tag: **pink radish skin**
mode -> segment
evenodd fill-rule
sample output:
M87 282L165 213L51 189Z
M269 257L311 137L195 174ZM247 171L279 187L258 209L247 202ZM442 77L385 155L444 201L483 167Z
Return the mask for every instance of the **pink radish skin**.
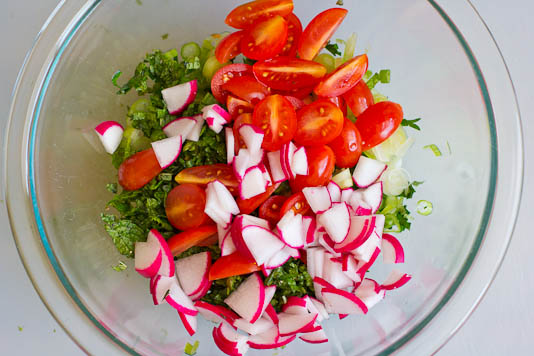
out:
M344 274L341 267L341 263L335 262L326 254L325 255L324 268L323 279L327 281L336 288L340 288L341 289L349 287L353 285L353 281Z
M226 149L227 155L227 163L231 165L233 161L235 156L235 141L233 132L232 128L225 128Z
M318 316L317 321L321 322L322 320L329 319L329 315L325 308L323 303L313 297L305 296L304 299L306 299L306 305L309 312L313 314L317 312Z
M196 333L197 327L197 317L178 312L180 318L187 332L192 336Z
M240 197L243 199L248 199L265 192L266 191L267 183L264 178L261 170L257 165L246 170L241 183L239 187Z
M304 146L296 149L291 159L291 164L290 166L293 176L302 175L308 175L308 161L306 151Z
M268 277L272 271L274 269L270 269L266 268L263 264L263 266L261 266L261 270L263 275L265 276L263 277Z
M361 279L374 263L378 257L380 253L380 248L376 247L371 256L368 262L362 261L359 262L357 268L357 273L360 275Z
M258 266L262 265L271 258L278 252L284 248L284 243L281 241L269 230L258 226L251 225L244 227L241 233L245 245L247 249L252 255Z
M213 186L213 191L218 202L220 207L226 212L235 215L239 214L240 210L234 198L226 186L218 180L213 181L207 184Z
M287 247L289 246L286 246L277 252L266 262L264 264L265 269L270 270L277 268L281 266L287 262L291 256L291 252Z
M291 179L295 178L295 176L292 170L291 165L294 153L295 153L296 147L291 141L281 147L281 156L280 154L281 160L281 165L282 169L286 175L287 176Z
M313 217L309 216L303 216L302 219L302 233L305 238L305 246L308 246L313 243L313 235L315 228L315 223L314 225L315 220ZM312 230L311 232L310 234L310 230Z
M202 110L203 117L208 125L214 132L219 133L222 129L225 124L231 120L230 114L223 109L220 105L216 104L205 106Z
M348 314L338 314L339 320L343 320L344 318L348 317Z
M233 327L234 321L240 317L230 310L222 306L218 305L214 305L201 301L197 301L194 305L198 310L198 311L206 320L218 323L220 322L224 322Z
M269 162L269 166L271 171L272 178L274 182L275 183L279 183L283 182L288 179L288 177L282 168L280 157L280 151L275 151L273 152L269 152L267 153L267 157Z
M381 239L376 233L372 233L370 237L360 246L352 251L352 253L357 260L361 262L369 262L374 253L376 249L380 249L381 243Z
M176 261L176 273L181 286L184 291L187 295L191 296L200 292L208 281L208 275L212 260L210 251L206 251L183 258Z
M318 217L318 223L323 226L328 234L335 243L342 243L347 237L349 233L351 220L349 209L346 203L333 203L331 208L327 210Z
M303 248L304 246L305 237L303 233L302 222L302 215L298 214L294 214L293 210L289 209L284 215L277 224L276 229L279 235L281 240L288 246L296 249Z
M154 282L151 288L151 292L153 300L154 305L158 305L162 303L167 292L169 291L172 284L177 283L176 276L170 277L163 276L161 275L157 275L154 280Z
M358 267L358 263L356 261L353 256L347 255L346 254L347 258L346 260L347 266L347 267L346 271L343 271L347 277L351 279L354 283L358 283L361 282L362 278ZM366 268L365 273L367 270Z
M358 297L353 294L343 290L332 288L323 288L321 292L324 300L325 307L329 313L344 314L366 314L368 311L368 309L364 302L359 299Z
M276 291L276 285L273 285L265 287L265 294L264 303L260 311L260 317L262 317L265 312L265 311L270 304L271 301Z
M262 172L264 180L265 180L266 184L267 187L272 185L273 183L273 179L272 179L270 174L264 164L263 163L258 166Z
M323 329L319 330L302 334L299 338L304 341L310 343L316 344L328 342L328 339Z
M321 233L318 241L321 246L329 253L333 256L338 257L336 256L340 256L340 253L336 252L334 249L335 244L332 240L327 233Z
M279 335L278 327L274 327L261 334L255 335L250 337L248 343L251 348L258 349L272 349L281 347L286 345L293 341L296 337L296 335L287 336L283 337Z
M238 251L244 256L251 260L255 260L253 256L244 242L242 232L246 226L253 225L262 227L267 230L269 229L269 225L268 221L249 215L240 215L235 218L231 228L232 239L235 246Z
M267 318L277 325L279 322L278 315L275 310L273 306L270 304L268 304L265 310L263 317L266 318Z
M402 246L400 242L393 235L387 234L382 234L382 241L381 248L383 256L383 262L387 264L391 264L396 263L394 264L404 263L404 251Z
M226 324L222 323L217 329L218 335L220 339L225 346L225 349L229 349L233 347L235 352L232 354L242 355L246 353L249 349L249 345L247 344L248 338L247 336L240 334Z
M319 187L307 187L302 190L302 192L311 208L316 214L320 212L325 211L330 208L331 204L330 195L327 188L323 186Z
M163 132L168 136L166 137L182 136L182 142L187 138L189 134L196 124L196 120L190 117L181 117L183 118L178 118L170 122L162 128Z
M160 233L157 230L153 229L148 233L151 235L157 240L161 250L162 254L162 260L160 268L157 274L172 278L175 274L175 269L174 258L172 253L166 241Z
M337 183L331 180L327 186L327 188L329 192L332 203L340 203L341 201L341 189Z
M228 355L233 356L241 356L241 355L237 350L234 344L229 343L224 341L220 335L217 327L214 327L213 331L212 332L212 336L216 345L219 349L219 350Z
M335 289L335 287L331 284L322 278L317 276L313 278L315 294L319 301L321 301L324 305L324 302L323 297L321 292L323 288L331 288Z
M342 202L349 203L350 198L355 189L352 188L346 188L342 190L341 191L340 202Z
M279 319L279 323L278 325L280 333L280 336L287 336L299 333L310 328L315 322L317 318L317 314L297 314L299 315L285 313L281 313L278 315Z
M306 308L307 303L305 299L296 296L292 296L288 298L286 303L284 304L282 308L282 312L285 312L289 314L306 314L308 313L307 306Z
M374 227L374 223L372 218L368 217L356 216L352 216L351 220L349 232L346 239L342 243L334 245L334 250L338 252L345 252L350 251L356 248L363 243L368 236L372 233Z
M270 320L263 318L258 319L255 323L250 323L245 320L241 318L235 321L234 324L238 329L243 331L251 335L256 335L264 332L271 328L274 324Z
M360 285L353 293L364 302L368 309L370 309L374 306L379 302L384 299L385 295L385 290L381 289L376 281L369 279L364 279Z
M210 280L204 282L200 290L196 293L190 296L190 297L192 301L196 301L204 297L207 293L211 287L212 283L212 281L208 281Z
M239 133L243 139L247 148L251 152L258 152L261 148L264 136L264 132L258 127L254 125L250 124L245 124L239 127Z
M122 126L118 122L112 121L104 121L95 127L95 130L106 152L110 154L114 153L118 147L122 139L124 130Z
M264 308L265 294L265 287L261 278L256 272L249 277L234 291L223 301L229 306L239 315L244 319L251 323L253 323L261 317L263 306Z
M158 245L151 246L146 243L142 242L137 242L135 245L135 270L141 275L146 278L151 278L156 276L161 266L162 260L162 252Z
M393 270L390 274L386 280L382 285L381 288L385 290L391 290L396 289L401 287L408 282L412 278L411 275L401 272L397 270Z
M168 167L177 159L181 152L182 146L182 136L174 136L176 137L171 137L157 141L151 143L155 155L161 168L164 169Z
M189 104L193 102L196 96L197 92L198 84L196 80L194 80L189 82L177 85L176 86L164 89L161 92L163 99L167 106L168 110L171 115L177 115L186 108Z
M369 186L378 180L382 174L387 168L387 165L377 160L372 159L364 156L361 156L354 170L352 177L355 184L360 188L365 188Z
M195 120L195 125L189 133L184 139L188 139L188 140L196 142L199 140L200 134L201 131L205 121L202 116L202 114L197 115L190 117Z
M178 283L172 283L168 294L165 299L169 305L170 305L178 311L190 315L195 316L198 312L190 298L187 296Z

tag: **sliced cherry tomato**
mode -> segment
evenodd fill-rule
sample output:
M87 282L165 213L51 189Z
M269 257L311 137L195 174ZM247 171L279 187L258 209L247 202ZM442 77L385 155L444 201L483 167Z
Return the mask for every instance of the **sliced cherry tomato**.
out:
M257 60L263 60L271 58L279 54L283 48L287 38L288 28L287 21L282 17L278 15L254 24L246 30L246 32L241 42L241 51L246 57Z
M310 104L305 106L297 112L297 130L294 137L294 141L299 144L304 146L309 145L324 144L328 143L338 136L341 132L344 118L341 110L336 105L329 101L324 100L318 100Z
M253 67L253 71L258 81L272 88L282 90L291 90L309 87L319 82L323 78L326 73L326 69L323 65L316 62L304 60L296 58L286 57L277 57L269 60L256 62Z
M172 226L179 230L186 230L198 227L209 221L209 217L203 212L206 204L206 195L205 190L195 184L180 184L171 190L168 194L165 203L165 211L168 219Z
M270 93L269 88L257 81L254 77L248 76L242 76L231 79L222 85L222 89L229 92L242 99L254 105L261 100L262 100Z
M233 78L243 76L253 76L252 66L245 64L238 63L234 64L227 65L217 71L214 75L211 81L211 91L214 96L220 103L224 104L226 100L228 93L221 86Z
M288 199L286 196L276 195L269 198L260 206L259 211L259 217L268 221L273 227L279 221L281 216L280 212L284 203Z
M271 196L278 186L278 183L267 187L265 192L248 199L244 199L238 198L236 202L242 214L250 214L255 210Z
M139 152L128 158L121 164L118 170L118 183L126 190L135 190L139 189L145 185L158 175L162 170L160 165L152 148Z
M240 148L242 148L246 147L246 145L244 141L239 132L239 129L242 125L247 124L252 124L252 114L248 113L244 113L239 116L238 117L234 122L233 129L234 139L235 145L234 143L235 154L237 154Z
M294 194L286 200L281 209L280 212L279 218L283 217L289 210L293 210L294 214L298 214L305 215L311 211L311 208L302 192L299 192Z
M297 98L303 100L308 97L309 97L312 92L314 88L312 85L311 87L307 87L298 89L288 90L274 90L273 88L272 93L275 94L273 93L279 94L285 96L292 96Z
M270 95L256 105L253 114L253 124L261 128L264 132L264 139L262 145L263 148L269 151L275 151L280 149L283 145L291 140L295 134L297 123L295 110L290 102L284 97L280 95Z
M173 236L167 240L169 247L174 256L178 256L179 255L190 248L196 246L203 244L214 236L217 238L217 225L207 225L184 231L177 234Z
M246 3L237 7L228 14L225 20L225 23L230 26L239 29L244 29L249 27L258 21L266 19L275 15L279 15L284 17L290 14L293 10L293 0L258 0Z
M395 132L401 123L403 118L403 111L401 105L388 101L382 101L371 106L360 115L357 119L356 126L361 134L362 144L362 150L365 151L383 142Z
M208 247L206 246L211 246L218 243L218 235L216 234L214 235L212 235L205 239L201 241L197 244L197 246Z
M339 26L347 14L348 10L339 8L331 8L320 13L314 17L304 30L300 39L298 47L298 51L300 58L304 59L311 60L316 56L327 43Z
M234 58L241 53L240 46L241 41L244 35L244 31L237 31L227 36L221 41L220 41L215 50L215 56L220 63L225 63Z
M213 181L218 180L226 186L234 196L238 194L238 188L239 184L234 174L233 169L230 165L224 164L213 164L211 165L198 166L184 169L177 174L175 178L175 181L180 184L190 183L204 186Z
M288 33L286 43L281 51L280 56L295 57L297 52L298 47L298 43L302 34L302 25L300 21L297 16L292 13L285 19L288 21Z
M307 146L306 151L308 159L308 167L309 173L306 175L298 175L293 179L289 181L293 192L300 192L304 187L319 186L327 184L330 180L335 167L335 157L331 148L325 145L317 145L315 146Z
M253 109L253 105L246 101L231 95L228 95L226 105L227 103L227 108L232 118L235 118L244 113L252 113Z
M339 97L328 97L322 98L324 97L318 97L318 99L324 99L329 101L335 104L342 112L345 117L347 116L347 105L345 101L342 96L337 96Z
M374 98L372 94L364 80L360 80L357 84L343 95L343 97L350 108L353 114L357 117L362 113L370 106L374 104Z
M285 97L293 106L296 111L300 109L306 105L303 100L300 99L292 96L285 96Z
M209 280L211 281L230 277L244 274L248 274L260 270L256 263L251 261L238 252L235 252L229 255L222 256L214 262L210 269L209 274Z
M366 72L368 67L368 59L366 54L357 56L343 64L325 78L315 87L314 91L318 96L331 97L336 97L344 94L358 83Z
M355 124L345 117L341 134L328 144L334 153L337 167L344 168L349 168L355 166L361 156L362 148L361 136Z

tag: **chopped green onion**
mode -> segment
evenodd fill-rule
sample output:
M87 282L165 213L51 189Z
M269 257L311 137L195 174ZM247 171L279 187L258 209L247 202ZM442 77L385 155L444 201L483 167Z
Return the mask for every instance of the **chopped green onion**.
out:
M163 54L166 58L170 60L177 59L178 57L178 53L176 49L171 49Z
M368 87L372 90L376 85L376 84L381 83L385 84L390 83L391 76L390 71L389 69L383 69L369 77L369 70L364 77L364 81L365 80ZM369 79L365 79L366 77Z
M137 100L130 106L127 116L132 116L137 112L146 112L150 104L150 100L146 98L142 98Z
M387 101L388 99L388 97L380 93L374 89L371 90L373 96L374 102L374 103L378 103L383 101Z
M326 68L327 72L328 73L332 72L335 68L335 59L331 54L325 53L321 53L323 54L320 54L314 58L314 61L321 64Z
M194 70L199 69L201 65L200 63L200 59L199 57L195 57L193 58L189 58L189 59L186 63L186 69L190 70Z
M113 85L119 88L121 88L121 86L117 84L118 77L119 78L122 74L123 73L119 70L113 74L113 75L111 80Z
M200 47L197 43L193 42L190 42L183 45L180 52L183 59L187 59L197 57L199 57L201 52Z
M426 200L419 200L417 204L417 208L416 209L417 213L421 214L422 215L427 216L431 214L433 209L433 204L430 202Z
M185 347L184 349L184 353L190 356L191 356L195 355L197 350L199 346L199 342L198 340L192 345L188 342Z
M347 40L345 43L345 47L343 57L343 62L345 62L353 58L355 50L357 37L356 33L353 33Z
M447 143L448 153L451 154L452 154L451 148L449 143L447 140L446 145Z
M122 261L119 261L117 265L116 266L112 266L112 269L118 272L119 272L123 271L127 269L127 265Z
M228 64L229 63L224 63L222 64L217 60L215 56L212 56L207 59L202 71L203 74L206 79L211 80L211 79L216 72L221 68Z
M172 173L162 173L158 175L159 180L166 181L172 181L173 176Z
M402 126L407 126L412 128L416 130L420 130L420 128L416 123L421 120L421 118L417 118L412 120L407 119L403 119L401 123Z
M441 156L442 154L438 147L434 144L430 144L423 147L425 149L430 149L434 154L437 157Z

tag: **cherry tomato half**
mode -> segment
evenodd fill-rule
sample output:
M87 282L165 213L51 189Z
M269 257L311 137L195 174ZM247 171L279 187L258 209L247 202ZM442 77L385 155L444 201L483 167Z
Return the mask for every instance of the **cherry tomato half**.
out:
M287 90L299 89L312 86L320 81L326 73L326 69L323 65L316 62L304 60L296 58L284 57L277 57L269 60L256 62L253 67L253 71L258 81L274 89Z
M357 84L343 95L343 97L350 108L353 114L357 117L362 113L370 106L374 104L374 98L372 94L364 80L360 80Z
M302 25L300 21L297 16L292 13L285 19L288 21L288 33L286 43L281 51L280 56L295 57L297 52L298 43L302 34Z
M228 93L227 91L223 90L222 85L224 84L233 78L243 76L253 76L252 66L245 64L238 63L234 64L227 65L217 71L214 75L211 81L211 90L213 95L220 103L225 104Z
M252 76L242 76L231 79L222 85L222 89L229 92L242 99L252 104L255 104L261 100L265 99L265 96L269 94L269 88L268 88L259 82Z
M273 95L274 93L282 95L287 97L288 96L292 96L299 99L303 100L308 97L309 97L315 87L311 86L310 87L300 88L301 89L285 90L277 90L273 89L272 91Z
M239 132L239 129L242 125L247 124L252 124L252 114L248 113L244 113L244 114L239 115L235 121L234 122L233 128L234 140L235 144L234 145L235 154L237 154L238 153L240 148L242 148L246 147L246 145L244 141Z
M293 106L296 111L300 109L306 105L303 100L300 99L292 96L285 96L285 97Z
M234 174L233 169L230 165L224 164L213 164L209 165L199 166L187 168L179 172L175 177L175 181L180 184L190 183L199 185L203 187L214 180L218 180L226 186L233 195L238 195L238 188L239 184Z
M288 28L287 20L278 15L254 24L246 30L246 32L241 42L241 51L246 57L257 60L263 60L271 58L279 54L283 48L287 38Z
M244 274L248 274L260 270L256 263L252 261L236 251L230 255L222 256L215 261L211 267L209 273L209 280L211 281L230 277Z
M341 134L329 143L329 147L333 150L335 157L337 167L344 168L349 168L355 166L361 156L362 148L361 136L355 124L349 119L345 118Z
M235 118L240 115L244 113L251 113L253 110L253 105L246 101L231 95L228 95L226 103L227 108L232 118Z
M335 104L342 112L345 117L347 116L347 105L345 101L342 96L337 96L339 97L328 97L322 98L324 97L318 97L318 99L324 99L329 101Z
M279 218L283 217L289 210L293 210L294 214L298 214L305 215L311 211L311 208L302 192L299 192L294 194L286 200L281 209L280 212Z
M300 145L308 145L325 144L330 142L340 134L343 126L344 117L342 111L334 104L327 100L318 100L305 106L297 112L297 130L294 137L294 141Z
M206 204L206 194L204 189L194 184L181 184L172 189L167 196L165 204L165 209L167 217L172 226L180 230L185 230L198 227L209 221L209 217L203 212Z
M237 31L227 36L221 41L220 41L215 50L215 56L217 60L221 63L225 63L234 58L241 53L240 46L241 41L244 35L244 31Z
M286 196L277 195L269 197L260 207L259 210L259 217L268 221L273 226L277 224L281 217L280 212L284 203L288 199Z
M383 142L396 131L403 119L403 111L401 105L388 101L382 101L371 106L360 115L357 119L356 126L361 134L362 144L362 150L365 151Z
M258 0L246 3L237 7L230 12L225 19L225 23L230 26L239 29L244 29L249 27L258 21L266 19L275 15L279 15L284 17L290 14L293 10L293 0Z
M265 192L248 199L244 199L238 198L236 202L242 214L250 214L255 210L262 204L271 196L278 186L278 184L274 184L276 185L271 185L267 187Z
M316 56L327 43L339 26L347 14L348 10L339 8L331 8L320 13L314 17L304 30L301 36L298 47L298 51L300 58L304 59L311 60Z
M179 233L173 236L167 240L170 249L174 256L178 256L183 252L192 247L201 245L205 243L205 241L210 240L213 236L217 237L217 225L205 225L193 229L189 229L185 231Z
M318 96L331 97L336 97L345 93L358 83L366 72L368 67L368 58L366 54L357 56L343 64L325 78L315 87L314 91Z
M135 190L139 189L145 185L158 175L162 170L152 148L136 153L125 160L120 166L118 170L118 183L126 190Z
M264 132L264 139L262 145L263 148L269 151L275 151L280 149L283 145L291 140L295 133L297 124L296 113L291 103L284 97L280 95L270 95L256 105L253 114L253 124L261 128Z
M308 159L308 167L309 173L306 175L298 175L293 179L289 181L293 192L300 192L304 187L319 186L327 184L330 180L335 167L335 157L331 148L325 145L317 145L315 146L307 146L306 151Z

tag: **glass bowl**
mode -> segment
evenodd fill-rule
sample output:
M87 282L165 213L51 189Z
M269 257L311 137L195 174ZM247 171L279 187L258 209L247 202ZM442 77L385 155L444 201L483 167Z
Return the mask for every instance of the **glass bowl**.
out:
M109 355L124 353L148 355L179 355L188 341L201 340L198 355L218 354L210 336L211 324L203 320L195 337L188 337L170 306L152 306L146 280L137 275L130 260L126 271L119 273L110 268L123 258L118 254L98 219L110 195L104 185L116 179L109 157L96 151L87 138L95 124L103 120L122 120L135 95L117 96L109 79L118 68L129 75L147 51L158 48L169 49L226 29L222 17L239 1L131 0L97 1L72 0L61 3L44 26L27 57L17 83L10 117L5 156L6 201L16 243L29 275L46 306L71 337L88 354ZM404 161L415 180L425 180L413 200L432 200L435 209L429 217L416 216L411 231L400 236L405 245L407 263L402 268L414 276L408 285L391 293L366 316L355 316L341 320L330 318L325 326L330 342L315 346L298 341L277 352L282 355L364 355L397 353L401 355L429 354L437 350L459 327L480 300L492 280L504 256L515 223L522 181L522 147L520 121L513 88L501 54L485 25L468 1L397 0L344 0L349 13L335 37L345 38L354 31L358 34L357 52L368 52L371 69L391 68L393 82L380 90L404 106L406 118L421 117L421 132L410 131L417 141ZM305 24L318 12L336 4L295 0L295 11ZM434 143L443 149L441 158L421 147Z

